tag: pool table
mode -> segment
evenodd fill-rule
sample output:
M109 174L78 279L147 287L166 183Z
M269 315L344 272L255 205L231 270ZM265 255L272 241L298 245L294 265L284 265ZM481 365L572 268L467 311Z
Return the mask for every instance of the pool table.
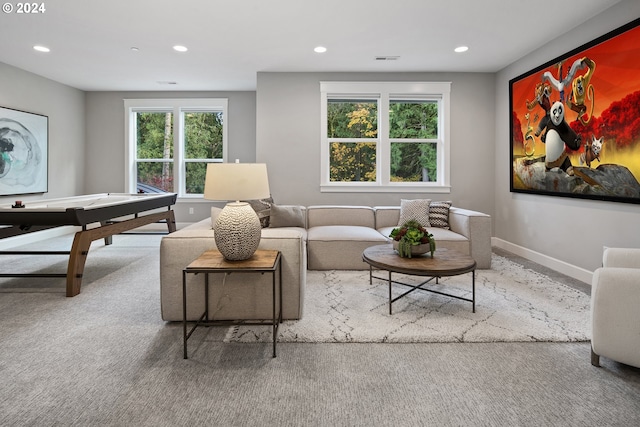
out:
M73 226L82 227L75 234L71 250L67 252L27 251L0 251L0 254L23 254L27 255L70 254L66 274L22 274L2 273L0 277L66 277L66 295L70 298L79 294L85 264L91 243L95 240L104 239L106 244L111 244L111 236L152 223L166 221L169 233L175 231L175 216L171 207L175 204L177 195L173 193L145 194L128 194L106 193L55 199L46 199L6 205L0 205L0 239L62 226Z

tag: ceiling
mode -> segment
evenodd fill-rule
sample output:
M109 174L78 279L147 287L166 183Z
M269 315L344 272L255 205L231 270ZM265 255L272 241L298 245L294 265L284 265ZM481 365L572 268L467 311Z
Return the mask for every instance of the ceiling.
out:
M615 4L621 0L234 0L44 0L45 12L36 14L1 13L0 22L0 61L76 88L88 91L255 90L257 72L439 72L495 72L501 69ZM35 52L32 47L38 44L50 47L50 53ZM452 50L459 45L469 45L467 53L456 53ZM178 43L190 49L182 54L171 48ZM320 44L328 51L319 55L312 49ZM397 56L397 60L375 60L379 56Z

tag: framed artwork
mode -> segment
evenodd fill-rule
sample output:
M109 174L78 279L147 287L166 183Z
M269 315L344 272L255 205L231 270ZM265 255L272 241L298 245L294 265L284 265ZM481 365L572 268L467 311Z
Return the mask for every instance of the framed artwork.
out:
M510 108L510 139L511 167L510 188L512 192L543 194L553 196L572 197L640 204L640 18L511 80L509 84Z
M24 194L43 193L48 191L48 116L26 112L8 108L0 107L0 196Z

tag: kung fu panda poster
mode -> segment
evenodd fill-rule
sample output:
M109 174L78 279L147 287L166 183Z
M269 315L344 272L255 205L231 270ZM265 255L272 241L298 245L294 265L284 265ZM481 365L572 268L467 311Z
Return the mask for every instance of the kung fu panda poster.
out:
M510 81L510 111L511 191L634 203L640 203L640 18L622 27Z

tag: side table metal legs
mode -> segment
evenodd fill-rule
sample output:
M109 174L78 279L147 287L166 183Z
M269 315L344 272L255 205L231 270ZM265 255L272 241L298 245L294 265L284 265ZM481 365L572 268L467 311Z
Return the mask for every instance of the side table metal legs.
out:
M205 274L205 296L206 300L204 313L200 317L195 323L191 330L187 331L187 309L186 286L186 276L187 272L183 270L183 358L186 359L188 358L187 349L187 341L189 338L200 324L208 319L208 274Z
M183 305L183 358L188 359L187 341L198 326L203 325L207 326L218 325L248 325L252 324L263 325L271 324L273 337L273 357L276 357L278 329L283 317L282 274L281 256L279 251L268 265L256 267L252 266L243 267L237 264L228 268L204 266L206 267L188 267L183 270L182 283ZM261 320L209 320L209 273L222 273L226 274L237 273L259 273L263 274L269 271L272 275L272 317L267 324L267 319ZM195 274L204 273L204 295L205 307L204 311L190 330L188 330L187 301L187 273ZM276 273L278 276L278 285L276 285ZM279 300L277 300L276 294L279 294Z

